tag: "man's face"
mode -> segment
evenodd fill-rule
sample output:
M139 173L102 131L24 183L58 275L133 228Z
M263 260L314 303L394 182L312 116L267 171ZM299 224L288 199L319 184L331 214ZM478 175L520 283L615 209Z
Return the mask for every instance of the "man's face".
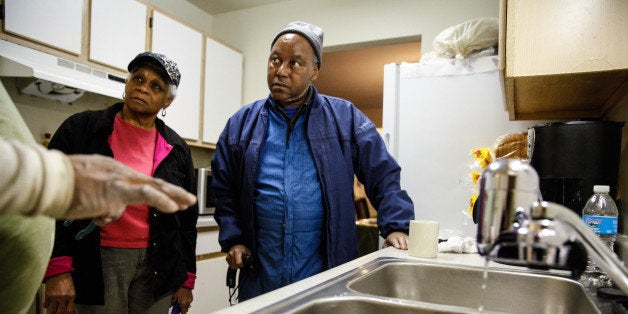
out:
M280 36L273 46L269 57L267 79L269 89L274 100L278 102L282 105L292 105L284 101L298 97L305 93L308 87L312 81L316 80L318 73L318 65L315 64L315 56L313 48L303 36L297 34L290 33Z

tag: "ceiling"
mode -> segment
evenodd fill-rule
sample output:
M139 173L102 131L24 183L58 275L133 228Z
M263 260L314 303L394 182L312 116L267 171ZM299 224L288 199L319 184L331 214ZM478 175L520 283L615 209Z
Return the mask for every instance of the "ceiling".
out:
M211 15L213 15L255 7L285 1L287 0L187 0L201 9L205 11Z

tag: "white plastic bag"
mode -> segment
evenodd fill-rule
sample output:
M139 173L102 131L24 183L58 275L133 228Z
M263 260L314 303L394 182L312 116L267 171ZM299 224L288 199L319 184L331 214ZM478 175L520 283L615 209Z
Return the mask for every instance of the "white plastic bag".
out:
M499 26L497 18L481 18L469 21L447 28L437 35L433 43L434 52L441 58L465 58L470 54L475 51L483 50L497 45L499 33Z

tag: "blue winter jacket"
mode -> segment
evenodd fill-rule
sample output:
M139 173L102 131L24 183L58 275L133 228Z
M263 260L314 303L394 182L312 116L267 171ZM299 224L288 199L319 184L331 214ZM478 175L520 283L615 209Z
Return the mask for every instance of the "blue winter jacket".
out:
M372 122L351 103L346 100L319 94L314 86L311 105L305 113L307 120L307 136L321 184L325 212L323 245L326 252L326 268L332 268L356 258L358 253L353 190L354 174L364 184L367 196L378 212L378 224L382 238L395 231L408 232L410 220L414 219L413 204L406 192L400 189L400 167L388 152L382 139ZM223 252L228 252L233 245L242 244L256 253L255 238L255 185L260 155L260 149L266 136L271 102L269 97L244 106L230 118L220 136L212 161L212 189L217 198L215 218L220 228L219 241Z

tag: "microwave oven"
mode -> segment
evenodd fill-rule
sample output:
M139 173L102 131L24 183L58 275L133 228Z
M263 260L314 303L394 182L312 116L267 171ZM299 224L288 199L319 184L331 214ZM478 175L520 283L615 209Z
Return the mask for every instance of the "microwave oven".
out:
M197 196L199 211L199 215L213 215L215 211L216 203L216 198L211 190L211 181L212 177L210 168L198 168L196 172L197 178Z

